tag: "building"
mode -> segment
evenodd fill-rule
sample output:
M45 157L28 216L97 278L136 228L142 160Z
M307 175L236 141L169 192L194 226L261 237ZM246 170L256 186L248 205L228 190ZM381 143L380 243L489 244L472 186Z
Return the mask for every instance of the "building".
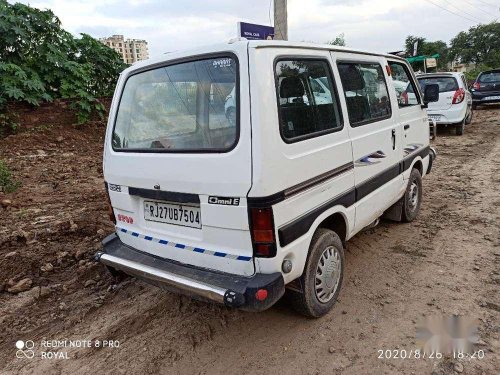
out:
M465 64L455 60L450 63L448 63L448 69L455 72L461 72L463 73L468 72L475 69L477 65L473 63Z
M138 61L147 59L149 58L148 45L145 40L133 39L127 39L125 40L123 35L115 35L105 38L99 38L100 42L115 50L121 56L123 61L127 64L131 64Z

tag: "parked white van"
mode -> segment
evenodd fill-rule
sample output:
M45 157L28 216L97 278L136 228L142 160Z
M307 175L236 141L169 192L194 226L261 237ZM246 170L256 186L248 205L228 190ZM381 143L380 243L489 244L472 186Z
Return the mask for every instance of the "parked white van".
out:
M298 311L315 318L325 314L334 305L341 287L344 270L344 248L348 240L362 229L374 224L383 215L394 220L411 222L420 211L422 196L422 177L429 173L435 153L429 146L429 128L425 108L428 102L438 100L438 85L427 85L423 96L408 62L395 56L362 52L334 46L276 41L251 41L242 40L185 52L171 53L155 60L138 63L122 72L111 107L104 149L104 176L116 232L106 238L96 258L111 270L119 270L165 288L247 310L260 311L270 307L287 291ZM391 76L393 68L403 72L416 93L416 104L399 103ZM234 121L227 114L227 99L235 102Z

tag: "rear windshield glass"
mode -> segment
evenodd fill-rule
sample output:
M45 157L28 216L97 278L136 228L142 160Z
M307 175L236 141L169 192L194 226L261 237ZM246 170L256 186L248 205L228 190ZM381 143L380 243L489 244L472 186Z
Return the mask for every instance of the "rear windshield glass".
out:
M439 93L454 91L458 90L458 84L457 80L453 77L434 77L430 78L419 78L418 81L423 92L427 84L439 84Z
M126 82L119 105L113 136L113 149L119 150L187 152L192 151L223 151L231 149L237 141L238 132L237 125L238 101L237 78L237 62L231 57L219 57L183 63L154 69L131 76Z
M485 73L482 73L479 78L479 82L484 83L496 82L500 82L500 72L489 72Z

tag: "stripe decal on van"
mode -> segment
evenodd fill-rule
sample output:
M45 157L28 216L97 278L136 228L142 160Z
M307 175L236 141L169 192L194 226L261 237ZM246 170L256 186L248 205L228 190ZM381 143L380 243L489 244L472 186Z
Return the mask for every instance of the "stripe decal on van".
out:
M430 147L427 146L420 149L416 149L397 164L390 167L358 185L327 202L301 216L289 223L278 229L279 242L281 247L286 246L308 232L312 224L316 219L320 215L325 211L336 205L341 205L346 208L354 204L396 177L405 171L410 168L414 159L419 156L423 159L429 154Z
M191 251L198 253L220 257L227 258L234 260L243 261L249 261L252 259L251 257L234 255L218 251L214 251L197 247L193 247L188 245L178 243L141 234L137 232L123 228L117 226L116 228L119 232L131 235L131 236L135 237L149 241L172 247L176 249Z

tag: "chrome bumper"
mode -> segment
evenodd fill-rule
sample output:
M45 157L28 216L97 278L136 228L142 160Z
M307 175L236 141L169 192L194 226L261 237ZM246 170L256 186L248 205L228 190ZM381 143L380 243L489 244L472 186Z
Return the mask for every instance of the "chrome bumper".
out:
M207 299L220 303L224 303L224 296L227 290L211 285L177 275L170 272L164 271L138 263L103 253L99 257L100 262L115 269L120 270L132 276L160 283L171 286L187 294L195 294Z
M120 240L115 233L102 240L103 249L95 255L95 260L107 266L110 271L118 270L170 291L186 294L195 298L217 302L229 306L251 311L261 311L270 307L283 295L285 290L283 277L281 273L265 274L256 274L250 277L228 274L195 267L152 255L126 245ZM257 299L257 292L265 288L267 298Z

